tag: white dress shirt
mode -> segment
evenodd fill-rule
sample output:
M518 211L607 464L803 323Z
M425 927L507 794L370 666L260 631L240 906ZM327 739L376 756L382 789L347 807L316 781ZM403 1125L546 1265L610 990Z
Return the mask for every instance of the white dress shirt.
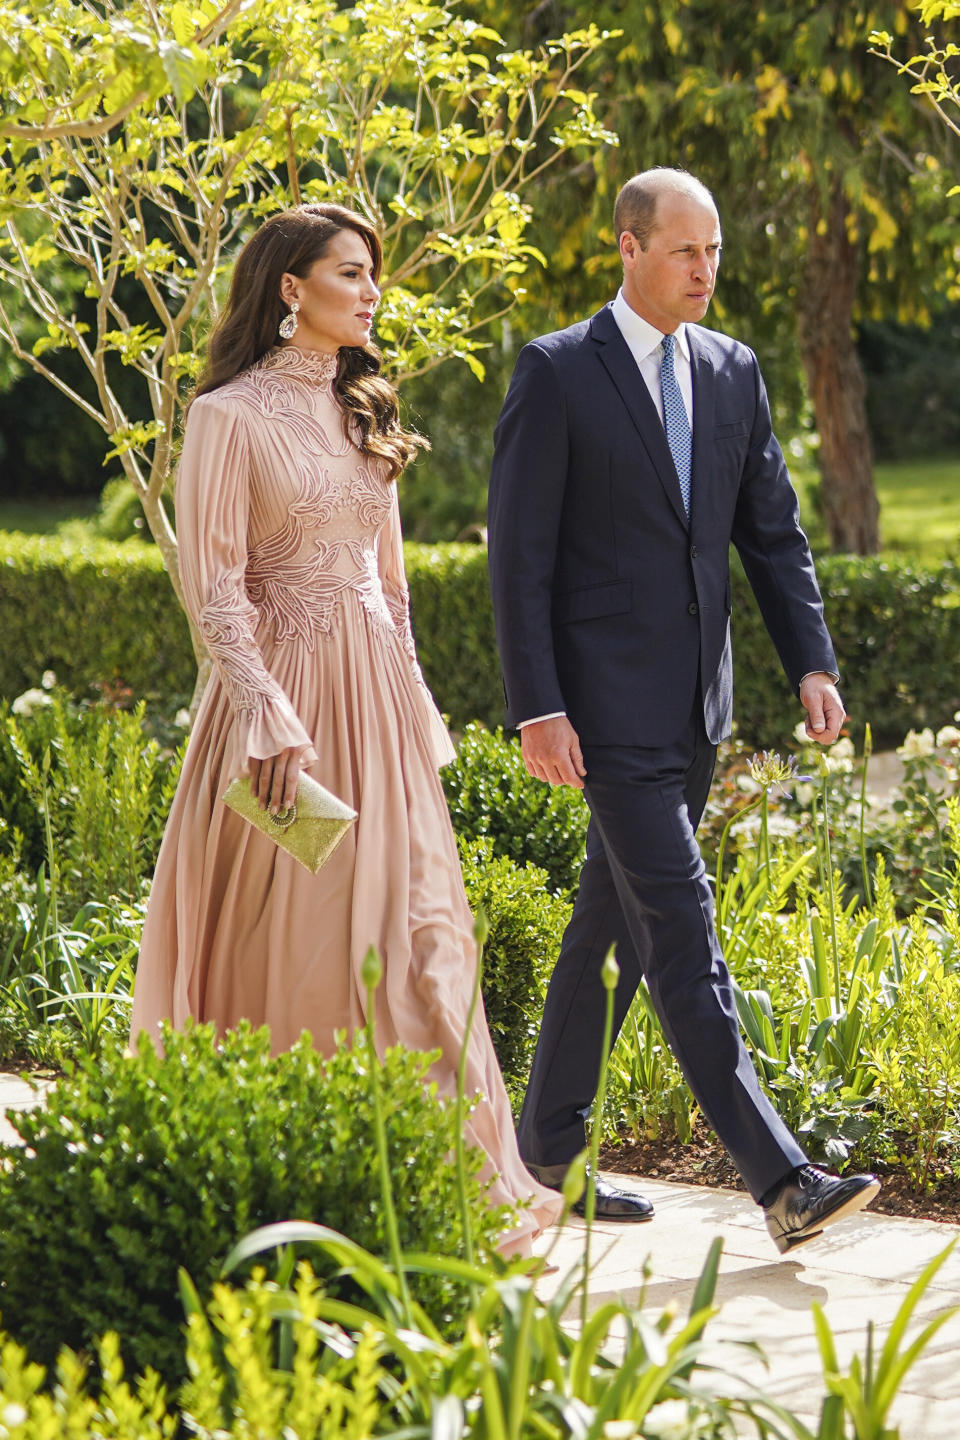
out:
M651 325L629 306L620 289L611 307L613 316L640 371L641 375L656 406L662 424L664 420L661 381L662 344L664 334ZM675 332L674 364L675 372L691 428L693 427L693 389L689 340L685 323L681 323Z

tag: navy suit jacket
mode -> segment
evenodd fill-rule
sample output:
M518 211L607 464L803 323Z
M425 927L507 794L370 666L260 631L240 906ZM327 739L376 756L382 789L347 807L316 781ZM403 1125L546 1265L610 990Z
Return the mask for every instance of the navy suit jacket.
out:
M745 345L699 326L689 325L694 405L691 515L687 520L663 422L608 305L593 318L531 342L521 351L497 426L489 499L489 551L491 583L509 724L565 710L583 744L661 746L677 738L701 695L708 738L715 744L729 733L732 715L729 546L735 544L787 676L795 687L807 672L837 669L807 540L800 527L796 496L772 428L768 403L756 358Z

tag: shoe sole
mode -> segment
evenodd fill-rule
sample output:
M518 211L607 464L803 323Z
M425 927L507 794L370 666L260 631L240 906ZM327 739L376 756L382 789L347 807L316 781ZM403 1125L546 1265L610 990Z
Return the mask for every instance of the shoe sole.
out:
M655 1219L655 1212L651 1211L650 1213L640 1214L633 1212L616 1215L607 1215L596 1212L593 1217L594 1222L607 1223L645 1223ZM586 1219L585 1212L574 1206L572 1212L580 1218Z
M852 1196L827 1216L819 1218L815 1224L816 1228L803 1229L773 1237L775 1245L780 1253L784 1254L820 1236L826 1228L862 1209L874 1199L881 1189L880 1181L875 1181Z

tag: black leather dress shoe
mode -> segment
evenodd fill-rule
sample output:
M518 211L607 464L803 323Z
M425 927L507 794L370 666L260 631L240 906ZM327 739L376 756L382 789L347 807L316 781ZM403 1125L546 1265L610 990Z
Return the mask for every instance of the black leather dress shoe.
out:
M601 1177L597 1177L594 1219L632 1223L651 1220L654 1215L654 1208L651 1202L636 1192L619 1189ZM541 1184L560 1191L563 1181L561 1167L536 1167L527 1163L527 1168ZM586 1216L586 1193L572 1206L573 1212L580 1216Z
M836 1177L812 1165L799 1166L783 1183L772 1201L764 1207L766 1226L779 1251L785 1253L815 1238L828 1226L858 1211L872 1200L880 1190L880 1181L873 1174Z

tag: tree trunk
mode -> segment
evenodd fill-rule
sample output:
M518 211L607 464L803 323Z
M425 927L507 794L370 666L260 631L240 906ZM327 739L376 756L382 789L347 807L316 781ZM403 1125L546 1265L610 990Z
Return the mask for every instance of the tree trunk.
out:
M821 495L832 550L874 555L879 548L879 506L874 485L872 457L865 402L865 383L853 337L853 309L859 274L858 246L848 236L849 207L839 180L833 187L825 215L817 198L813 201L809 245L801 287L798 318L801 355L820 441Z
M212 669L211 658L185 604L179 572L177 541L161 503L159 486L152 483L145 487L133 480L141 502L147 523L160 552L176 597L187 618L195 657L197 662L197 675L189 708L191 727Z

